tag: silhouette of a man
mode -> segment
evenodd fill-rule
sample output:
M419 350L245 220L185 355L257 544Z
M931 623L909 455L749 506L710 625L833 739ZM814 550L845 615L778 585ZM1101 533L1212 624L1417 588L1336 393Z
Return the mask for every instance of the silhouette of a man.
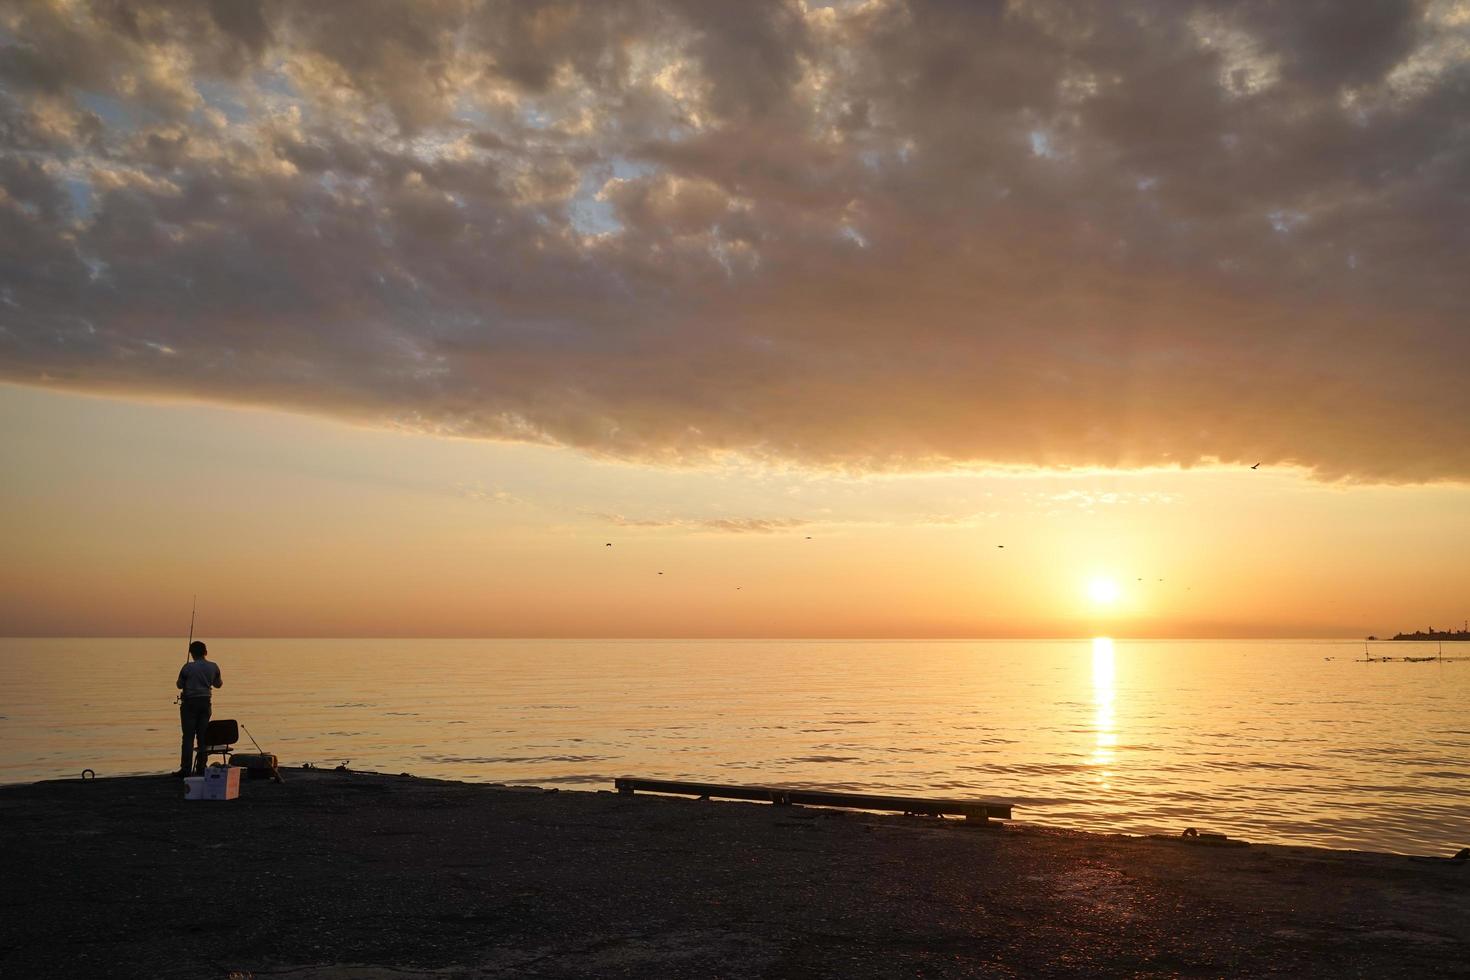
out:
M180 715L182 735L180 768L175 776L184 777L193 772L202 773L206 764L206 732L211 715L211 703L212 689L222 687L221 671L217 665L207 660L207 648L204 642L195 640L189 646L191 661L181 668L176 685L182 693L180 701Z

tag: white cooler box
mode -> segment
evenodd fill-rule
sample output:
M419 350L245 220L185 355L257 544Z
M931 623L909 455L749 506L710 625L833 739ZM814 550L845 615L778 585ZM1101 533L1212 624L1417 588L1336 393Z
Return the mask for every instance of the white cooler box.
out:
M186 777L184 781L186 789L186 799L227 800L238 798L240 782L241 768L232 766L228 767L212 766L205 770L205 775L198 777Z

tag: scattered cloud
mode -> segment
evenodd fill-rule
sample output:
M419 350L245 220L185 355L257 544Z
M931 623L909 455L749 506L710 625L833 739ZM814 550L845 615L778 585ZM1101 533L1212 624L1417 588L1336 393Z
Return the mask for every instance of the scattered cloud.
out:
M631 518L620 514L594 513L589 515L617 526L635 528L673 528L704 532L765 534L822 527L843 529L893 527L974 527L1002 517L999 511L944 512L918 512L908 516L881 519L868 516L854 516L850 518L826 517L819 519L775 518Z
M40 1L0 4L0 379L96 391L256 404L457 436L538 442L660 465L740 456L805 467L890 472L969 466L1134 467L1235 463L1304 466L1321 478L1397 482L1470 479L1470 287L1463 260L1470 245L1470 21L1461 2L1400 0L1355 4L1141 0L1079 6L1054 0L886 0L820 5L783 0L599 0L151 4Z
M808 526L814 522L798 519L727 518L690 519L686 518L631 518L617 514L594 514L594 516L618 527L660 529L670 528L706 532L745 534L767 534L798 529Z
M457 495L470 499L500 504L520 504L525 501L506 491L487 487L479 482L462 482L455 482L451 488Z
M1067 490L1048 493L1031 493L1027 495L1035 504L1055 508L1072 508L1090 511L1100 507L1166 505L1174 503L1179 499L1177 494L1161 492Z

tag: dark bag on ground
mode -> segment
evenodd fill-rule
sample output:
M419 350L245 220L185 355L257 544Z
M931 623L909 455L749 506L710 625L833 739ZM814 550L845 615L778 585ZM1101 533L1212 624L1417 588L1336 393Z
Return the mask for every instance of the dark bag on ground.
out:
M277 756L272 753L234 753L230 760L231 765L244 768L246 777L252 779L271 778L279 764Z

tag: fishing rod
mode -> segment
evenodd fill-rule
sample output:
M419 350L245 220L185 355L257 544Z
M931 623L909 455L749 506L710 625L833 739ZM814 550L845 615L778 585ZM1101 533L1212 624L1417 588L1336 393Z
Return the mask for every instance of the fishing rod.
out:
M276 758L273 754L267 753L261 747L254 737L243 724L241 727L249 738L260 756L266 758L270 763L269 768L273 778L278 783L283 783L284 781L279 771Z
M186 647L186 655L184 663L189 664L192 645L192 636L194 631L195 619L195 615L197 608L197 594L194 594L191 606L191 617L189 629L188 643Z
M187 666L191 658L190 650L192 647L192 636L194 631L195 621L195 616L197 609L197 594L194 594L191 606L191 616L184 665ZM181 703L182 690L176 696L174 703L177 704Z

